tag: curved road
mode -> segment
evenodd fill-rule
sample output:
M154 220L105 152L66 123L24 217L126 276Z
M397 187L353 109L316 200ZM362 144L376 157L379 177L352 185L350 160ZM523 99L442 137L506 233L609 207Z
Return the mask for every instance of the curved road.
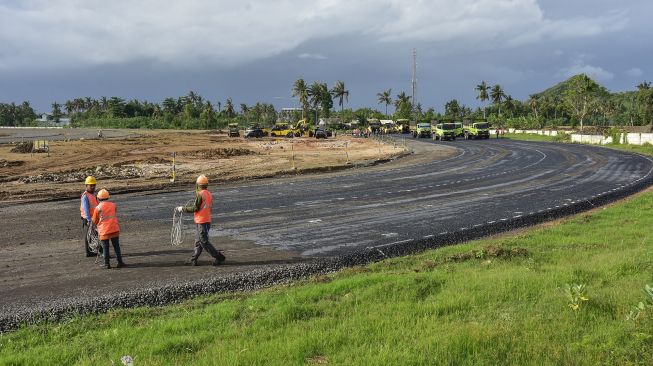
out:
M381 166L307 177L291 177L212 187L215 195L213 242L228 255L227 265L216 268L208 265L196 267L183 266L191 251L192 234L187 236L184 246L177 248L169 244L171 209L194 197L192 192L133 194L116 197L123 230L121 240L129 268L101 272L92 259L82 258L79 234L78 201L68 201L0 207L0 220L4 237L0 245L0 315L24 307L47 306L70 299L211 278L306 261L314 257L332 257L365 249L386 247L515 219L585 202L651 179L653 172L653 161L646 157L591 146L490 139L473 141L435 142L426 139L410 143L422 151L428 151L432 143L453 153L443 160L418 159L420 154ZM208 257L203 254L203 264L209 264Z

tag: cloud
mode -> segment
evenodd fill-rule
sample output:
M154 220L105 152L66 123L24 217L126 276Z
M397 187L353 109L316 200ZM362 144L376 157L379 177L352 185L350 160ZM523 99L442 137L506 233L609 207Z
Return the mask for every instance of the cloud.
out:
M643 75L643 71L640 68L634 67L626 71L626 73L628 76L635 77L640 77Z
M302 53L296 56L301 59L307 59L322 60L326 59L326 56L323 55L318 53Z
M610 81L614 79L614 73L608 71L598 66L588 65L585 60L590 57L586 55L580 55L574 60L570 66L563 69L559 74L566 77L569 77L580 74L585 74L594 79L598 81L603 82Z
M406 2L402 0L318 0L314 1L290 0L269 1L197 0L178 1L168 0L115 1L93 0L27 0L0 3L0 42L3 46L4 57L0 58L0 70L22 70L120 64L137 61L177 65L205 64L227 66L263 59L296 49L300 44L321 39L363 36L375 42L392 42L400 44L419 42L445 43L467 50L475 46L498 47L513 47L541 41L595 36L621 29L626 21L624 13L612 13L591 18L571 17L564 19L547 18L536 0L439 0Z

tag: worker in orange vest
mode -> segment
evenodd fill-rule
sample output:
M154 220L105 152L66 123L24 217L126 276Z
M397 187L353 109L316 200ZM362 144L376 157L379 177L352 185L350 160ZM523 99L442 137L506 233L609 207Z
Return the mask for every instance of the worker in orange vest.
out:
M98 203L98 201L94 193L97 182L93 176L88 176L85 181L86 190L81 194L80 212L82 221L82 225L84 237L84 245L86 257L92 257L94 255L89 246L88 237L88 233L91 228L91 222L94 211Z
M208 190L208 178L204 175L200 175L196 181L196 197L194 205L186 207L180 206L175 209L180 212L194 213L194 221L196 224L196 239L194 252L190 260L189 265L197 266L197 260L204 248L214 259L213 265L219 265L225 261L226 257L209 242L209 232L211 224L211 216L213 200L213 196Z
M104 263L101 268L110 269L109 241L111 241L116 256L118 269L125 266L122 258L119 241L120 228L116 214L116 205L112 202L107 201L110 197L109 193L106 189L102 189L98 193L97 197L100 201L96 208L91 221L97 226L99 238L102 244L104 256Z

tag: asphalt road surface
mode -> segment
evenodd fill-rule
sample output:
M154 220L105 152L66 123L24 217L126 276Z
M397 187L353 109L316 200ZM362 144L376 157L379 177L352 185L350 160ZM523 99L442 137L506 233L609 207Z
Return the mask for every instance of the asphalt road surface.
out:
M570 205L621 189L652 175L653 162L646 157L585 145L526 142L501 139L443 142L426 140L410 141L417 152L410 157L374 167L325 174L264 180L210 187L215 199L211 239L228 257L224 266L213 267L207 254L203 254L198 267L184 266L192 251L193 228L189 225L184 245L174 248L170 243L172 208L193 198L193 191L158 193L138 193L114 197L122 227L121 240L127 269L100 270L94 260L83 256L77 200L0 206L1 239L0 244L0 314L36 306L45 306L67 298L90 297L143 288L154 288L172 283L205 279L340 255L371 247L380 248L490 224ZM429 151L449 149L451 154L443 159L431 159Z

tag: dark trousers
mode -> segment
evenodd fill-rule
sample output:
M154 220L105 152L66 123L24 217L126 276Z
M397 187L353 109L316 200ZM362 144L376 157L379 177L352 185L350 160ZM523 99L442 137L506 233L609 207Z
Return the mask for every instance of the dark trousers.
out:
M85 253L88 255L92 254L92 252L89 247L88 238L88 232L90 228L90 226L88 222L85 218L82 217L82 228L84 239L83 238Z
M224 258L222 254L209 242L209 236L208 236L211 224L209 223L204 223L202 224L196 224L196 235L195 248L191 260L196 261L204 249L215 259Z
M104 262L108 267L110 263L109 259L109 241L111 241L116 257L118 263L123 265L123 263L119 241L119 237L109 239L105 240L101 240L104 256Z

